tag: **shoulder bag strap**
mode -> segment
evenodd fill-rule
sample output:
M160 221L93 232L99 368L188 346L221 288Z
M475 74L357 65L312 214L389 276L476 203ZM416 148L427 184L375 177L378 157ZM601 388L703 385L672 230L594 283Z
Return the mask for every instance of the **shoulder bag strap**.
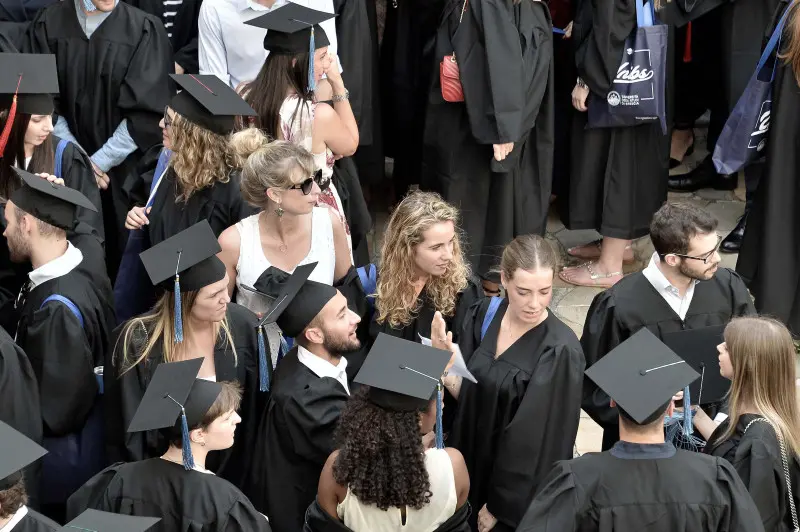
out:
M492 322L501 302L502 302L502 298L498 296L495 296L491 298L486 314L482 323L481 332L481 339L482 341L491 323Z
M55 159L54 174L55 176L63 179L62 172L62 160L64 151L69 141L66 139L60 139L57 145L55 153Z
M61 303L65 305L78 320L82 328L84 328L84 320L82 315L77 305L69 299L64 296L57 294L52 294L45 299L41 304L40 309L44 307L48 303L52 301L56 301Z

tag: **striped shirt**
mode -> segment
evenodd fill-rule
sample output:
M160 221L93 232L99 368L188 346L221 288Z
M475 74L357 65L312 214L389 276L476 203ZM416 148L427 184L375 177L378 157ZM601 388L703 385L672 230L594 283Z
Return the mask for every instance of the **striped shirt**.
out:
M172 31L174 26L174 22L183 0L163 0L164 10L163 21L169 37L171 40L172 36Z

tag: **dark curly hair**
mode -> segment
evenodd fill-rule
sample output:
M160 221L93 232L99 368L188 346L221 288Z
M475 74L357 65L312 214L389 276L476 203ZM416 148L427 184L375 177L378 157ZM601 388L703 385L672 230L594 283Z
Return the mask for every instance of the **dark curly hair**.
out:
M430 502L431 492L419 424L419 411L407 412L395 412L386 410L370 402L367 397L368 389L362 388L348 402L341 416L336 435L337 446L339 453L333 465L333 477L337 483L350 489L360 502L374 505L383 510L393 507L421 508Z

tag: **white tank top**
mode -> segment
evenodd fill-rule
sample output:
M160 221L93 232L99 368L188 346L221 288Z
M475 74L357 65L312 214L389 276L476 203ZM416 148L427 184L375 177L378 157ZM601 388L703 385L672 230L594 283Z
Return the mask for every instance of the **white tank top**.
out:
M235 302L258 314L267 310L258 296L242 288L242 284L253 287L261 274L271 266L263 251L258 220L259 215L255 214L240 221L235 225L240 237L240 252L236 268L237 275L236 284L238 289ZM308 279L332 286L334 280L335 258L335 249L331 219L327 207L314 207L312 211L312 222L311 245L308 253L297 265L319 262ZM274 323L264 327L268 337L274 365L277 360L280 330Z
M337 507L337 514L346 526L356 532L396 532L401 531L432 532L454 515L457 503L457 495L453 470L449 455L444 449L431 449L425 452L425 462L430 482L431 502L419 510L407 508L405 524L403 524L400 508L390 508L385 511L372 504L362 504L349 489L345 498Z

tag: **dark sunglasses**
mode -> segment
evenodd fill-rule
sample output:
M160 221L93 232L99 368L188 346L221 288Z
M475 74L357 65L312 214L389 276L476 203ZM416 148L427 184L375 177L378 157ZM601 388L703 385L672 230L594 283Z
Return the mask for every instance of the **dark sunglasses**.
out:
M316 182L322 192L323 191L327 190L330 184L330 178L323 178L322 169L316 171L314 175L308 178L301 183L288 187L289 190L299 189L305 195L309 195L315 182Z
M172 118L169 116L167 108L165 108L163 119L164 124L165 128L171 126L172 124Z

